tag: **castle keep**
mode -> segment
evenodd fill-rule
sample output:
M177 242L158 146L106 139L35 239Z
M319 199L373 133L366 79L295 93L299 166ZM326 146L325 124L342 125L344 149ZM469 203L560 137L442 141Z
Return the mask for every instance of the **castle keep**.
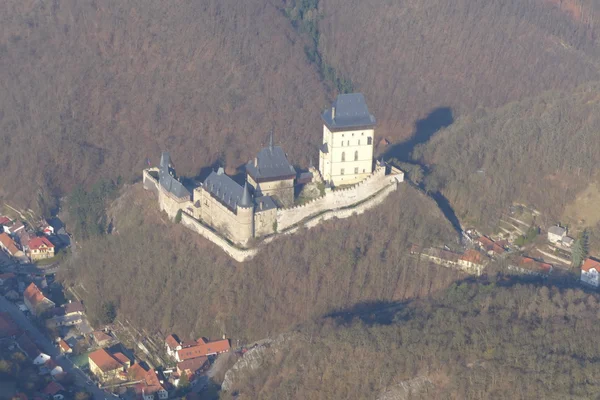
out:
M178 178L169 153L162 152L159 168L144 169L143 180L144 188L157 194L160 208L173 219L181 212L182 223L220 246L233 257L242 262L255 252L236 248L240 245L246 247L251 239L265 237L270 241L277 233L292 233L301 225L311 227L323 220L333 217L345 218L380 203L403 179L402 171L381 163L374 163L373 150L375 119L369 112L363 94L338 95L331 108L322 113L323 127L323 141L319 149L319 170L310 166L308 172L298 172L289 161L286 153L281 147L273 144L273 134L269 139L269 145L258 152L257 156L245 165L245 178L243 186L224 173L223 167L213 172L199 184L186 185ZM294 193L309 188L312 197L303 196L302 203L298 205Z

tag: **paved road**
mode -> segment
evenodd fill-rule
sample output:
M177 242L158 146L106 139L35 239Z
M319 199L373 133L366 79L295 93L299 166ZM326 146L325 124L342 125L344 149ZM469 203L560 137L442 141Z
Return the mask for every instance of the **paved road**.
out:
M14 304L7 300L4 296L0 296L0 311L8 312L21 329L28 331L29 335L44 353L49 355L68 373L74 375L76 385L86 389L92 393L94 400L102 400L114 398L109 394L93 385L88 385L87 382L89 379L86 374L74 365L70 359L60 355L58 350L48 338L41 333L38 329Z

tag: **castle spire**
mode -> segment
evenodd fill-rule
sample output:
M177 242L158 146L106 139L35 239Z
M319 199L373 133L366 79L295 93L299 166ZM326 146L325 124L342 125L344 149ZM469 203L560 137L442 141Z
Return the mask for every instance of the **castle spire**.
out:
M252 203L252 197L249 191L248 186L246 181L245 183L242 196L239 203L239 206L247 208L251 207Z

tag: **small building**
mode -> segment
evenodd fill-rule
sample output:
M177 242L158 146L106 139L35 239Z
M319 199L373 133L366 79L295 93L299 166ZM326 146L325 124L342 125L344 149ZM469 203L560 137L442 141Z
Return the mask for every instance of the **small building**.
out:
M375 117L370 113L363 95L359 93L338 95L331 108L324 111L322 115L323 127L323 140L319 154L319 170L325 182L333 186L356 183L368 177L373 171L373 155L374 137L376 122Z
M581 274L580 279L583 283L591 286L597 288L600 284L599 276L600 272L600 262L591 258L587 258L584 262L581 268Z
M6 252L10 256L22 261L26 258L25 254L21 251L15 241L5 232L0 234L0 248Z
M18 234L21 231L25 229L25 228L24 224L20 221L15 221L9 223L5 225L3 223L3 228L5 233L9 234L14 235Z
M30 312L34 315L38 316L45 312L50 310L55 307L55 303L53 302L44 295L34 283L31 283L25 290L23 295L24 303Z
M72 315L83 315L85 310L83 305L81 302L77 301L70 301L70 302L66 304L63 306L65 315L69 316Z
M88 355L90 371L100 380L105 381L113 379L122 379L123 377L122 373L130 365L124 364L117 358L117 354L122 356L122 353L118 353L114 356L110 354L104 349L99 349L93 352Z
M129 381L138 381L132 388L136 396L136 399L143 400L163 400L168 399L169 395L161 379L159 379L158 373L153 369L147 370L139 364L135 364L128 370Z
M61 315L55 316L46 320L46 326L50 328L65 326L72 326L82 323L83 319L82 315L78 314L73 314L69 315Z
M113 340L112 336L109 335L102 331L93 331L92 334L93 339L96 344L101 347L104 347L111 343Z
M553 269L552 265L544 262L538 261L532 258L528 257L517 257L507 268L510 270L527 275L546 277L550 275Z
M565 247L569 248L572 247L575 241L574 239L568 236L566 236L562 239L562 243Z
M172 334L166 338L165 343L166 351L168 355L174 358L175 358L176 354L176 352L182 348L181 344L178 337L176 335Z
M177 374L180 376L185 373L188 377L192 377L200 374L206 370L210 365L208 358L209 357L204 356L198 357L182 361L177 364Z
M486 252L487 256L494 257L502 256L506 251L504 248L503 243L495 242L487 237L486 236L482 236L475 240L478 245L482 250Z
M468 249L465 253L461 255L458 261L458 265L466 272L480 276L487 262L483 255L476 250L472 249Z
M27 333L23 333L19 337L16 342L18 346L22 351L26 353L34 365L44 365L51 357L40 350Z
M556 244L562 241L564 237L565 237L567 233L566 229L559 226L552 226L548 231L547 237L549 242Z
M54 381L52 381L44 388L43 393L48 396L53 400L63 400L65 397L66 392L64 387L59 383Z
M286 154L281 147L273 145L273 136L271 133L268 147L261 149L255 158L246 164L247 179L253 188L255 196L270 196L285 207L293 205L294 201L294 183L296 176L296 170L289 162Z
M34 261L39 260L55 257L55 246L51 243L49 239L43 236L39 236L41 237L36 237L30 240L28 245L30 258Z
M58 342L59 350L60 348L61 353L64 353L69 354L73 352L73 350L64 339L60 338Z
M221 340L205 343L207 344L201 344L187 348L183 348L176 353L176 360L180 362L191 359L204 356L215 355L226 352L230 350L230 343L228 339Z

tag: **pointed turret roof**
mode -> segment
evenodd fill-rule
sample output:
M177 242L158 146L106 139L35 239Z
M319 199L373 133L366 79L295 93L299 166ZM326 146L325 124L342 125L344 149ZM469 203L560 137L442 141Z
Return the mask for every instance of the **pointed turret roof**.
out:
M240 200L239 206L246 208L251 207L252 205L252 197L249 191L247 182L245 182L245 183L241 199Z

